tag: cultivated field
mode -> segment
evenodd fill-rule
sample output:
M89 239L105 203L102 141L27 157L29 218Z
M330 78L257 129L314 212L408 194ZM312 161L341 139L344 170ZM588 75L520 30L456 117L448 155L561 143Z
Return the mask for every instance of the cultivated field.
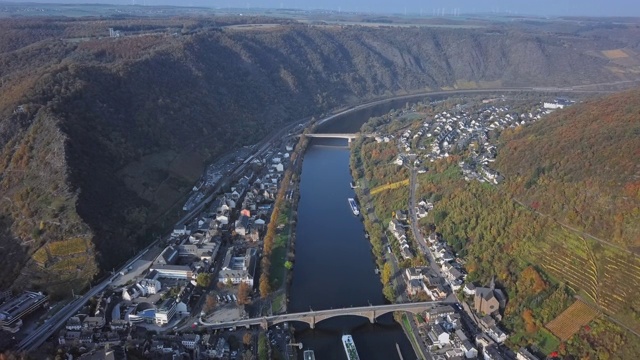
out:
M554 319L547 324L546 323L546 328L563 341L565 341L572 337L575 333L579 331L581 327L587 324L596 317L597 313L596 311L582 301L577 300L573 304Z
M610 59L616 59L628 57L628 54L623 51L624 50L618 49L614 49L616 50L606 50L602 51L603 55Z

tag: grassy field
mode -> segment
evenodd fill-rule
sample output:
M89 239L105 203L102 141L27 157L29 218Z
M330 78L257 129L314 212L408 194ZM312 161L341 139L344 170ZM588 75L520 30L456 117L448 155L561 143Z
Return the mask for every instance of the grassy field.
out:
M535 340L538 346L539 346L543 353L547 355L556 350L560 344L559 339L545 329L540 328L536 334Z
M272 302L272 313L277 314L281 312L283 308L285 298L285 294L286 293L282 292L275 296Z
M284 266L287 256L287 247L289 232L289 220L291 213L291 209L288 205L280 214L277 222L278 226L282 226L282 228L275 237L273 249L271 255L271 270L269 273L271 288L275 290L279 289L283 285Z
M577 299L573 304L554 319L544 326L548 329L555 335L563 341L567 340L580 330L581 327L587 324L597 316L597 312L585 303Z
M410 324L409 325L409 320L406 314L402 313L402 324L405 331L405 333L409 335L408 337L414 349L419 351L422 358L426 358L422 352L421 348L419 345L418 341L419 341L414 333Z

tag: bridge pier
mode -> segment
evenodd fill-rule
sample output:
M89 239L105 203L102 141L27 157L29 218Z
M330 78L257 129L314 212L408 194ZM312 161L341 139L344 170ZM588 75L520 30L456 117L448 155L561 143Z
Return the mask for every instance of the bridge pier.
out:
M310 323L309 321L310 327L311 329L315 329L315 325L316 321L315 320L315 316L312 316L311 319Z
M371 324L375 324L376 320L376 315L375 311L372 311L368 313L367 316Z

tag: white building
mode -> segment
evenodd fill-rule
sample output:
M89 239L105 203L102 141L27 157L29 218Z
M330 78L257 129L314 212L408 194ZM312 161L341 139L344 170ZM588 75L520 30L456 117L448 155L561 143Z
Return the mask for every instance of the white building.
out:
M256 250L253 248L249 248L244 256L233 256L233 247L230 247L226 254L223 265L219 273L218 282L225 283L230 282L235 285L243 282L253 287L257 259L256 258Z
M200 335L196 334L186 334L182 336L182 342L181 340L182 345L189 349L193 350L200 340Z
M155 323L158 325L165 325L169 323L172 319L176 313L176 306L177 304L175 298L169 298L162 302L160 306L157 309L155 315Z
M152 279L144 279L139 282L139 285L145 289L147 294L150 295L156 294L160 291L162 287L160 282L158 280Z
M472 345L470 341L466 340L463 340L461 344L461 350L465 352L465 357L468 359L473 359L477 358L478 354L478 352L476 348Z

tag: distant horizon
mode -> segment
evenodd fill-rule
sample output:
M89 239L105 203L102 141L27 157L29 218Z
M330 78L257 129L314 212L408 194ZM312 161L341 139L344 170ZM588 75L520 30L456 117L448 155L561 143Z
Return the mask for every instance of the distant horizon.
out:
M402 0L391 3L385 0L370 0L365 3L361 0L325 0L321 1L301 0L261 0L258 5L256 0L188 0L184 1L176 0L74 0L7 1L0 0L1 3L47 4L90 5L100 4L109 5L130 5L196 7L202 7L214 9L281 9L304 10L324 10L340 12L352 12L395 15L421 15L427 17L440 16L451 17L456 15L487 14L522 16L554 17L563 16L590 17L640 17L640 2L632 4L624 0L611 0L604 4L601 0L582 0L579 5L573 0L540 0L534 3L514 3L508 0L479 1L475 0L433 0L427 5L418 0Z

